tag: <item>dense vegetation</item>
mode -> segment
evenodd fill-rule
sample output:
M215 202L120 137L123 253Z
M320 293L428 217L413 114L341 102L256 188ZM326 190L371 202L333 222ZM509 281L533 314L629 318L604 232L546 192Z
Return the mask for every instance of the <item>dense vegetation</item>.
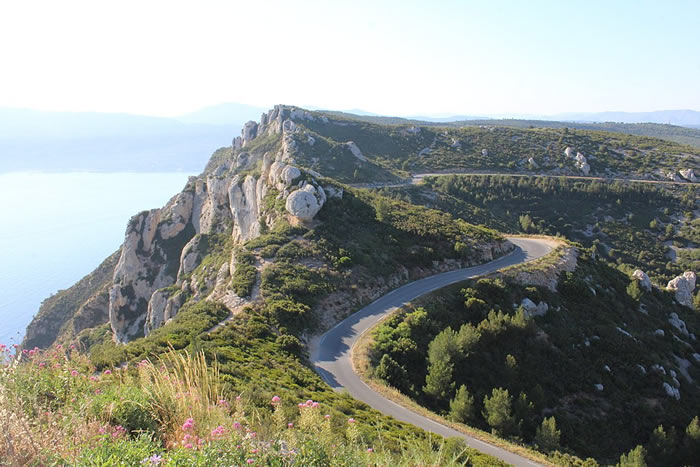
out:
M428 439L417 434L409 434L397 441L391 440L391 422L381 418L374 427L345 413L353 413L351 400L336 395L330 402L291 398L289 390L238 391L219 375L219 365L201 353L190 354L168 351L155 361L144 360L128 368L114 368L99 372L75 347L25 350L20 362L10 364L9 352L3 345L0 366L0 412L3 416L3 436L0 442L0 461L4 465L335 465L349 466L373 464L390 465L502 465L469 449L461 441Z
M627 276L597 260L585 256L574 273L562 276L556 293L543 288L525 287L496 279L483 279L449 288L400 311L376 329L372 354L375 375L419 402L458 421L533 444L546 451L563 450L609 463L639 444L651 443L657 426L674 436L671 449L664 454L648 444L649 459L662 455L672 465L695 461L695 452L683 451L683 433L698 413L688 408L700 407L700 391L695 383L699 378L693 340L668 323L668 312L675 312L694 330L700 323L699 315L673 303L670 293L658 291L637 293ZM549 305L546 314L534 317L519 305L524 298ZM663 383L680 388L680 400L667 396Z

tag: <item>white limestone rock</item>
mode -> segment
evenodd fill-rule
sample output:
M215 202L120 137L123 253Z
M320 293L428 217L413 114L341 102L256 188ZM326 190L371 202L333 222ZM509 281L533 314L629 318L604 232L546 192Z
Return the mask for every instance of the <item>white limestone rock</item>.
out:
M482 149L481 153L483 157L487 157L488 155L489 154L487 149Z
M310 144L308 145L313 146L315 144L316 140L313 136L309 135L307 137L307 144Z
M324 188L324 189L329 199L342 199L344 191L343 188L336 188L332 186L328 186Z
M696 274L691 271L687 271L682 274L669 281L666 288L671 291L675 292L675 297L677 302L692 309L693 309L693 299L692 294L695 288L696 282Z
M665 334L664 330L660 329L656 329L654 333L656 336L663 337L665 336Z
M539 166L536 161L535 161L533 157L529 157L528 160L528 164L533 168L539 168Z
M571 158L573 153L573 152L572 148L568 147L566 147L564 151L564 153L567 158Z
M322 206L321 198L325 201L325 192L323 194L312 185L308 184L302 188L291 193L288 197L286 203L286 210L292 215L303 220L310 220L316 215Z
M600 392L602 392L604 389L604 385L599 383L598 384L594 384L595 389Z
M585 175L589 175L590 171L590 166L586 158L582 153L578 152L576 155L575 160L575 164L578 169Z
M669 383L665 382L662 385L662 387L668 396L673 398L677 400L680 400L681 396L680 395L679 389L672 387Z
M258 131L258 123L253 121L249 121L245 123L243 128L241 132L242 142L241 147L245 147L251 141L256 138Z
M648 276L644 271L638 269L633 272L632 277L636 280L640 282L640 286L647 291L651 290L652 286L651 282Z
M694 183L699 181L696 175L695 174L693 169L689 168L685 169L680 169L679 173L683 178L689 181Z
M347 141L346 145L350 151L357 159L361 161L366 161L367 159L366 158L361 151L357 144L352 141Z
M185 298L180 290L174 291L170 291L167 289L161 289L154 292L149 302L144 331L144 335L148 336L151 332L165 324L175 316L184 303Z
M679 318L676 312L672 312L669 316L668 322L686 337L689 333L685 322Z

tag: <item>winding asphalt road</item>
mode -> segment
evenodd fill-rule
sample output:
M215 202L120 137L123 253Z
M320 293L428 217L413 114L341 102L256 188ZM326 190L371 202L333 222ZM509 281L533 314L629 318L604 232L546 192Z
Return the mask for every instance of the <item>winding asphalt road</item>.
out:
M390 292L347 318L326 333L313 339L310 346L310 359L316 370L327 383L336 391L346 389L350 395L387 415L445 437L462 437L469 446L517 466L539 465L531 460L462 433L427 418L397 404L375 392L354 372L351 360L351 349L363 333L371 328L395 309L425 294L454 283L493 272L506 267L536 259L550 252L555 244L553 241L515 237L508 239L517 247L511 253L483 265L442 273L409 283Z

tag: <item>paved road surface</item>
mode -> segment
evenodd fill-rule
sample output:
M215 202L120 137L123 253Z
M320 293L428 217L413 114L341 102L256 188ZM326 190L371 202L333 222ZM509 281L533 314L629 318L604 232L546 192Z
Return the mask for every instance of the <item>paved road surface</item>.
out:
M469 278L490 273L499 269L538 258L550 252L554 245L552 241L538 239L508 238L517 247L514 251L505 256L485 264L435 275L407 284L392 291L352 315L321 336L316 337L312 342L310 348L311 361L317 371L327 383L337 391L347 389L349 394L385 414L445 437L462 437L469 446L516 466L539 465L533 461L454 430L398 405L375 392L360 379L353 369L350 356L351 349L361 335L398 307L432 291Z

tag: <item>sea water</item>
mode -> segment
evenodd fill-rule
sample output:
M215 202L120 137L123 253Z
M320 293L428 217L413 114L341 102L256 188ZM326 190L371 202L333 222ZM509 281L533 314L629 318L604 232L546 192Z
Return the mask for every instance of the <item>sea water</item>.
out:
M26 327L37 312L42 301L59 290L67 288L93 270L123 243L127 222L132 215L144 210L161 207L184 187L188 177L185 173L80 173L9 173L0 175L0 343L11 344L21 342Z

